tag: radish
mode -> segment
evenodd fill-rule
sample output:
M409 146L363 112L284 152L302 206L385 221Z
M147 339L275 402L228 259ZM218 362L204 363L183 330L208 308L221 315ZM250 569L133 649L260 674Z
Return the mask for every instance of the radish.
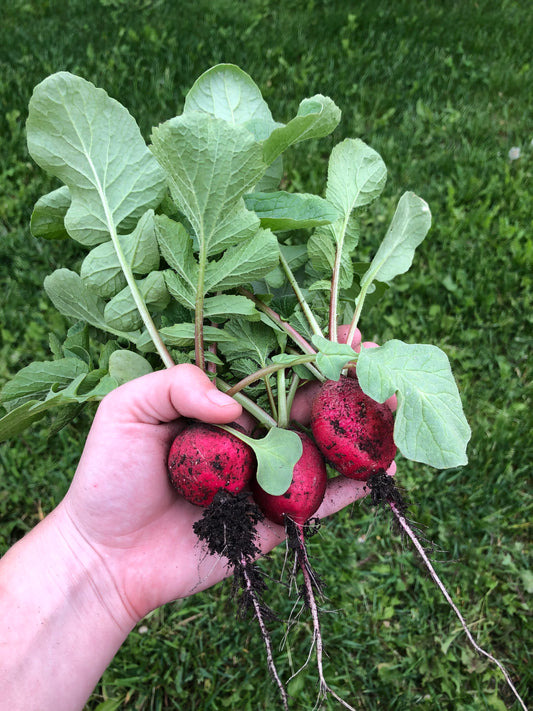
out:
M330 694L346 708L354 711L352 707L333 691L325 679L323 669L323 644L319 616L319 612L316 597L323 597L321 583L310 563L305 540L306 534L316 532L316 527L310 526L310 520L322 502L327 487L327 471L325 462L320 452L309 435L298 431L303 447L302 455L293 469L293 479L287 491L283 495L274 496L262 490L255 479L252 483L252 491L255 501L266 516L275 523L285 525L289 547L295 554L295 567L299 568L303 577L302 594L305 606L310 610L313 627L313 637L311 650L315 645L321 697Z
M269 494L259 487L255 479L252 484L252 490L254 499L265 515L273 522L279 524L284 524L286 515L296 523L302 525L311 518L321 504L325 493L327 481L327 473L324 459L310 437L303 433L297 432L303 444L303 452L293 471L293 477L291 485L284 494L277 496Z
M247 486L255 470L255 457L251 448L234 435L213 425L196 422L191 424L177 436L172 444L168 458L169 477L174 488L188 501L198 506L206 507L211 504L217 491L224 489L231 493L238 493Z
M349 478L366 481L371 473L387 469L393 461L396 451L393 435L394 419L388 404L375 402L363 392L356 378L342 377L337 381L328 380L321 387L312 404L311 427L316 443L324 456L340 473Z

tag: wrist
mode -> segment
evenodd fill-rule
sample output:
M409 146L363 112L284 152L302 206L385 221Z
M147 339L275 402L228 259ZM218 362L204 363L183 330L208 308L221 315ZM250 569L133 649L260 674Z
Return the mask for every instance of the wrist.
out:
M101 558L79 534L60 505L26 536L8 551L0 561L0 608L9 614L0 615L0 678L7 680L3 692L6 708L45 711L60 711L81 708L135 623L125 608L113 580ZM34 691L30 701L26 691L30 688Z
M80 607L80 612L84 617L88 608L91 612L91 616L97 616L103 623L106 619L109 627L125 637L140 619L133 607L129 605L127 597L114 576L112 562L101 548L93 544L83 533L69 514L64 500L45 520L50 525L50 534L54 544L55 566L49 573L52 584L55 581L59 589L66 585L66 593L77 601Z

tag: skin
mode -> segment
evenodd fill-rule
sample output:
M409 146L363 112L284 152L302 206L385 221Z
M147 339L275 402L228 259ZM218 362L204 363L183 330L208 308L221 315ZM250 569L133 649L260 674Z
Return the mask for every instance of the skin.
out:
M191 365L180 365L133 380L110 393L100 404L74 478L66 496L52 512L0 559L0 708L15 711L74 711L82 708L100 678L131 630L147 613L165 603L204 590L230 574L223 559L209 558L198 544L191 527L202 511L179 496L168 483L166 464L170 444L182 426L181 416L216 423L228 423L238 418L242 410L235 401L218 391L201 370ZM363 483L342 478L331 480L317 515L324 518L368 493ZM284 539L283 527L268 523L259 528L261 551L267 552ZM295 406L305 418L308 408L305 398L296 400Z

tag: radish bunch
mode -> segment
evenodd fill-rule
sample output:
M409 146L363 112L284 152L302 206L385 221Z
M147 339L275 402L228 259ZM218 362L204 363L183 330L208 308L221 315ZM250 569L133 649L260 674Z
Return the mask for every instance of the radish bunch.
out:
M361 341L358 325L367 305L376 301L412 264L416 249L430 229L431 213L425 201L409 190L400 197L388 228L371 261L359 263L356 251L366 225L360 214L384 191L387 168L378 153L359 139L348 138L335 145L330 154L323 196L280 189L291 177L285 153L293 144L330 135L341 121L341 111L330 98L319 94L302 101L295 116L285 124L276 120L253 80L239 68L225 63L206 71L188 91L182 113L153 128L149 147L130 113L101 89L66 71L44 78L32 95L27 124L28 150L39 166L65 184L37 201L30 226L35 237L71 237L88 249L79 272L60 267L45 279L45 292L63 315L75 322L63 345L53 339L54 360L29 364L0 393L7 414L0 418L0 439L14 436L54 408L67 407L65 422L85 403L99 399L122 382L177 362L193 362L244 407L253 422L244 432L238 425L219 427L190 422L173 443L168 458L169 480L178 494L203 510L193 529L208 551L229 561L242 609L254 611L266 646L268 666L287 709L289 698L276 668L267 623L272 616L261 600L267 582L258 565L257 525L284 526L294 558L293 574L303 578L302 599L311 616L321 695L329 694L351 709L324 680L317 597L322 593L304 544L333 472L367 483L373 503L387 506L424 560L426 567L469 633L406 519L406 508L392 478L395 454L442 470L465 465L470 431L446 354L435 346L391 340L378 347ZM299 400L312 390L317 394L304 415L290 420ZM521 703L502 665L478 648L470 635L472 646L498 664ZM106 342L91 343L95 333Z

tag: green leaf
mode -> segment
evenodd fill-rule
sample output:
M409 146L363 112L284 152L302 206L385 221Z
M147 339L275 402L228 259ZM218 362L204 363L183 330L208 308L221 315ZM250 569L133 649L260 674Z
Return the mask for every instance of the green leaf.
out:
M206 114L194 112L172 119L154 129L152 134L153 152L167 174L171 195L177 206L191 224L200 252L209 256L220 252L220 243L227 240L227 232L220 228L235 209L245 192L249 191L265 171L261 147L247 130ZM218 235L222 230L224 240Z
M261 439L253 439L235 430L221 426L234 434L240 439L248 444L254 451L257 461L257 482L267 493L278 496L285 493L289 487L292 481L294 467L302 455L303 446L299 436L295 432L276 427L269 430L266 436Z
M141 328L143 321L132 295L130 287L126 286L107 303L104 310L105 325L117 331L130 332ZM166 285L165 278L162 272L153 271L144 279L137 282L139 290L146 304L152 306L155 311L162 311L168 303L169 295Z
M149 362L142 356L132 351L126 350L116 350L110 355L109 362L109 375L120 385L136 378L140 377L153 371Z
M67 186L63 186L41 197L37 202L32 213L30 223L30 229L33 236L48 239L65 239L69 236L66 230L64 222L67 211L71 204L71 199L69 190Z
M164 215L158 215L155 219L156 234L161 254L167 263L183 280L191 292L195 293L198 280L198 265L194 256L192 239L182 224L171 219Z
M207 264L204 289L205 293L231 289L261 278L273 269L279 263L279 251L277 239L270 230L259 230L251 239L232 248L227 249L220 259Z
M106 298L116 295L126 284L126 278L122 270L116 251L112 242L106 242L93 248L84 259L81 266L80 274L86 285L92 289L99 295ZM153 210L149 210L141 218L131 234L118 236L124 255L134 275L145 275L159 268L160 259L158 246L155 234L154 215Z
M79 321L68 329L66 338L61 347L61 353L66 358L74 357L83 360L91 368L92 360L90 353L90 345L89 328L87 323L83 321Z
M295 432L278 428L271 428L265 437L259 440L252 440L250 445L253 449L257 460L257 471L256 475L258 484L268 493L272 495L282 495L287 491L292 481L294 467L302 456L303 448L301 440Z
M187 95L183 112L200 111L233 124L241 125L251 132L256 141L264 141L274 129L282 124L274 122L269 108L256 84L242 69L231 64L220 64L208 70L197 80ZM255 188L259 190L276 190L283 175L283 165L281 156L270 165Z
M78 358L71 357L52 361L34 362L23 368L4 386L0 394L0 400L8 411L12 410L30 400L42 400L52 388L61 389L65 387L79 376L88 373L88 365Z
M222 294L215 296L206 298L204 302L204 317L214 321L221 320L225 320L232 316L245 316L259 321L260 313L256 310L254 302L244 296Z
M362 281L366 283L375 280L384 282L389 281L399 274L405 273L411 266L416 248L424 239L431 225L431 214L427 203L412 192L406 192L401 197L387 233Z
M186 97L183 113L198 111L207 113L214 117L222 119L232 124L242 125L251 122L256 126L261 123L272 128L276 125L273 119L269 108L262 96L260 90L250 76L237 66L230 64L219 64L206 71L195 82Z
M119 336L134 340L138 334L115 329L106 322L104 315L104 301L94 292L85 286L84 282L78 274L65 268L55 271L44 279L44 288L55 307L64 315L77 321L84 321L91 325Z
M251 360L261 368L266 366L268 357L278 344L276 336L272 329L262 323L251 322L243 319L232 319L225 327L225 332L232 337L232 341L219 344L219 349L226 359L230 361L247 358Z
M339 380L342 371L347 364L357 359L357 353L347 344L333 342L318 335L314 335L311 340L313 344L318 350L316 364L322 374L329 380Z
M86 286L78 274L66 268L60 268L44 279L44 286L45 290L55 307L64 315L75 320L81 320L99 328L105 328L104 309L104 301L93 291Z
M195 327L194 323L182 323L160 329L160 333L164 340L168 345L179 347L184 347L194 345L195 339ZM222 343L233 340L233 337L224 329L211 326L203 326L204 341Z
M346 139L334 147L329 158L326 198L340 213L346 219L354 209L367 205L381 194L386 180L386 166L378 153L359 139Z
M48 77L36 87L30 101L27 130L29 152L38 165L68 186L73 201L65 216L65 226L71 237L86 245L92 246L108 240L119 224L125 229L132 229L143 213L161 202L166 187L163 173L145 143L134 119L123 106L88 81L67 72L59 72Z
M0 419L0 443L18 435L33 424L44 417L47 410L54 406L52 404L43 405L39 400L29 400L10 411ZM42 406L38 409L34 409L40 406Z
M312 138L320 138L330 134L340 122L341 111L330 98L320 95L316 95L310 98L305 99L300 103L297 116L284 126L274 129L270 135L264 142L264 160L269 165L291 145Z
M286 245L280 244L279 247L280 252L288 265L292 273L295 273L297 269L304 265L308 260L307 248L306 244ZM264 278L269 287L276 289L282 288L287 282L287 277L283 268L280 264L266 274Z
M436 346L421 344L407 344L397 340L393 340L378 348L362 349L357 362L357 375L363 391L374 400L382 402L396 393L398 397L398 407L395 418L394 437L397 446L406 458L440 468L456 467L467 463L466 448L471 432L463 412L460 396L446 354Z
M260 222L258 217L252 212L246 209L243 199L238 200L234 209L230 211L226 217L220 220L217 226L216 235L216 244L210 251L210 257L220 253L228 248L232 247L252 238L260 229Z
M244 199L247 208L255 212L261 222L261 226L276 231L281 231L310 228L330 223L339 218L339 213L329 202L316 195L279 191L263 193L257 192L245 195Z
M183 278L171 270L165 270L163 273L169 294L181 305L193 311L195 310L196 294L196 289L191 287L191 285Z
M0 442L19 434L37 421L43 418L49 410L59 407L68 407L77 403L82 403L92 400L100 400L109 392L117 386L116 381L108 375L104 376L92 389L79 393L78 392L86 380L91 377L91 373L79 375L65 388L56 392L53 387L47 394L45 400L30 400L25 402L7 413L4 417L0 418Z

